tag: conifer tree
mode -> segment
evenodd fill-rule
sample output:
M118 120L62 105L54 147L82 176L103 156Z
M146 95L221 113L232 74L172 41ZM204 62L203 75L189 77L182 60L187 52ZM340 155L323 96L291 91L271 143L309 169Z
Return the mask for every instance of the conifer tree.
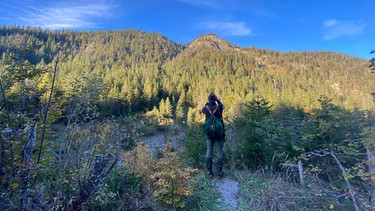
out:
M180 97L176 105L175 114L175 118L177 122L182 123L184 120L185 115L184 114L185 97L185 93L181 93Z
M161 101L160 106L159 105L159 109L161 116L163 124L164 123L170 123L173 117L172 105L170 101L169 97Z

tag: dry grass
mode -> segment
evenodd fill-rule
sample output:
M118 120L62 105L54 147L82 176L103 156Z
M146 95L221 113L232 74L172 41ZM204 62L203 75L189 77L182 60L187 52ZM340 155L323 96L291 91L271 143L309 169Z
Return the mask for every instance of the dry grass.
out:
M352 202L347 198L343 197L341 198L335 196L340 194L330 189L329 185L325 184L317 180L308 180L309 184L305 187L301 187L298 183L290 183L283 178L272 175L268 175L264 174L260 175L247 171L239 171L233 174L240 183L240 190L239 197L241 210L268 210L272 211L295 210L313 210L348 209L348 207L352 207Z

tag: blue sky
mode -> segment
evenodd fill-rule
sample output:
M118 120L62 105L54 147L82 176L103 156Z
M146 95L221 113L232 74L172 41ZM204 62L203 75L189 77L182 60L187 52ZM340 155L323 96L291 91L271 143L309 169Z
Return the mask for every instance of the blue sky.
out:
M39 0L1 0L0 5L0 25L9 25L32 26L53 29L69 29L83 31L137 29L149 32L159 33L176 42L186 44L203 34L213 33L226 40L242 47L256 47L285 52L292 51L330 51L343 53L368 59L375 56L369 52L375 49L375 0L299 0L178 0Z

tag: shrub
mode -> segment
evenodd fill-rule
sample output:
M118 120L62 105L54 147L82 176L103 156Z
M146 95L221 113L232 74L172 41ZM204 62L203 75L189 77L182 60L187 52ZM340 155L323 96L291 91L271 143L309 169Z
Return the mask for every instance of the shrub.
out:
M124 166L138 178L146 187L151 189L153 195L156 201L160 201L170 206L183 208L186 204L185 200L187 196L191 196L193 192L193 188L195 181L191 174L199 172L197 169L185 168L182 166L181 159L172 147L170 142L167 142L164 150L161 150L161 157L157 159L154 159L152 154L144 144L138 145L135 149L124 154Z

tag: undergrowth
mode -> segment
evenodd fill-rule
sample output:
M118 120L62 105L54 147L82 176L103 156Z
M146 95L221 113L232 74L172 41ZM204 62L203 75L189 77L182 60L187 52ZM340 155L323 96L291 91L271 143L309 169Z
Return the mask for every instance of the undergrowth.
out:
M240 206L240 210L248 211L267 210L273 211L280 210L354 210L352 203L348 197L338 197L334 195L337 192L333 190L326 184L322 184L321 181L313 180L309 181L310 183L306 187L302 187L297 184L290 183L281 177L275 175L259 174L255 174L245 170L241 171L236 171L235 176L240 184L239 198Z
M203 211L201 210L208 211L220 211L220 207L219 209L217 205L220 203L220 194L216 188L212 179L208 178L207 174L205 172L201 171L200 173L195 176L196 182L197 180L195 187L194 186L193 196L188 199L187 201L188 207L187 205L186 210L199 211Z

